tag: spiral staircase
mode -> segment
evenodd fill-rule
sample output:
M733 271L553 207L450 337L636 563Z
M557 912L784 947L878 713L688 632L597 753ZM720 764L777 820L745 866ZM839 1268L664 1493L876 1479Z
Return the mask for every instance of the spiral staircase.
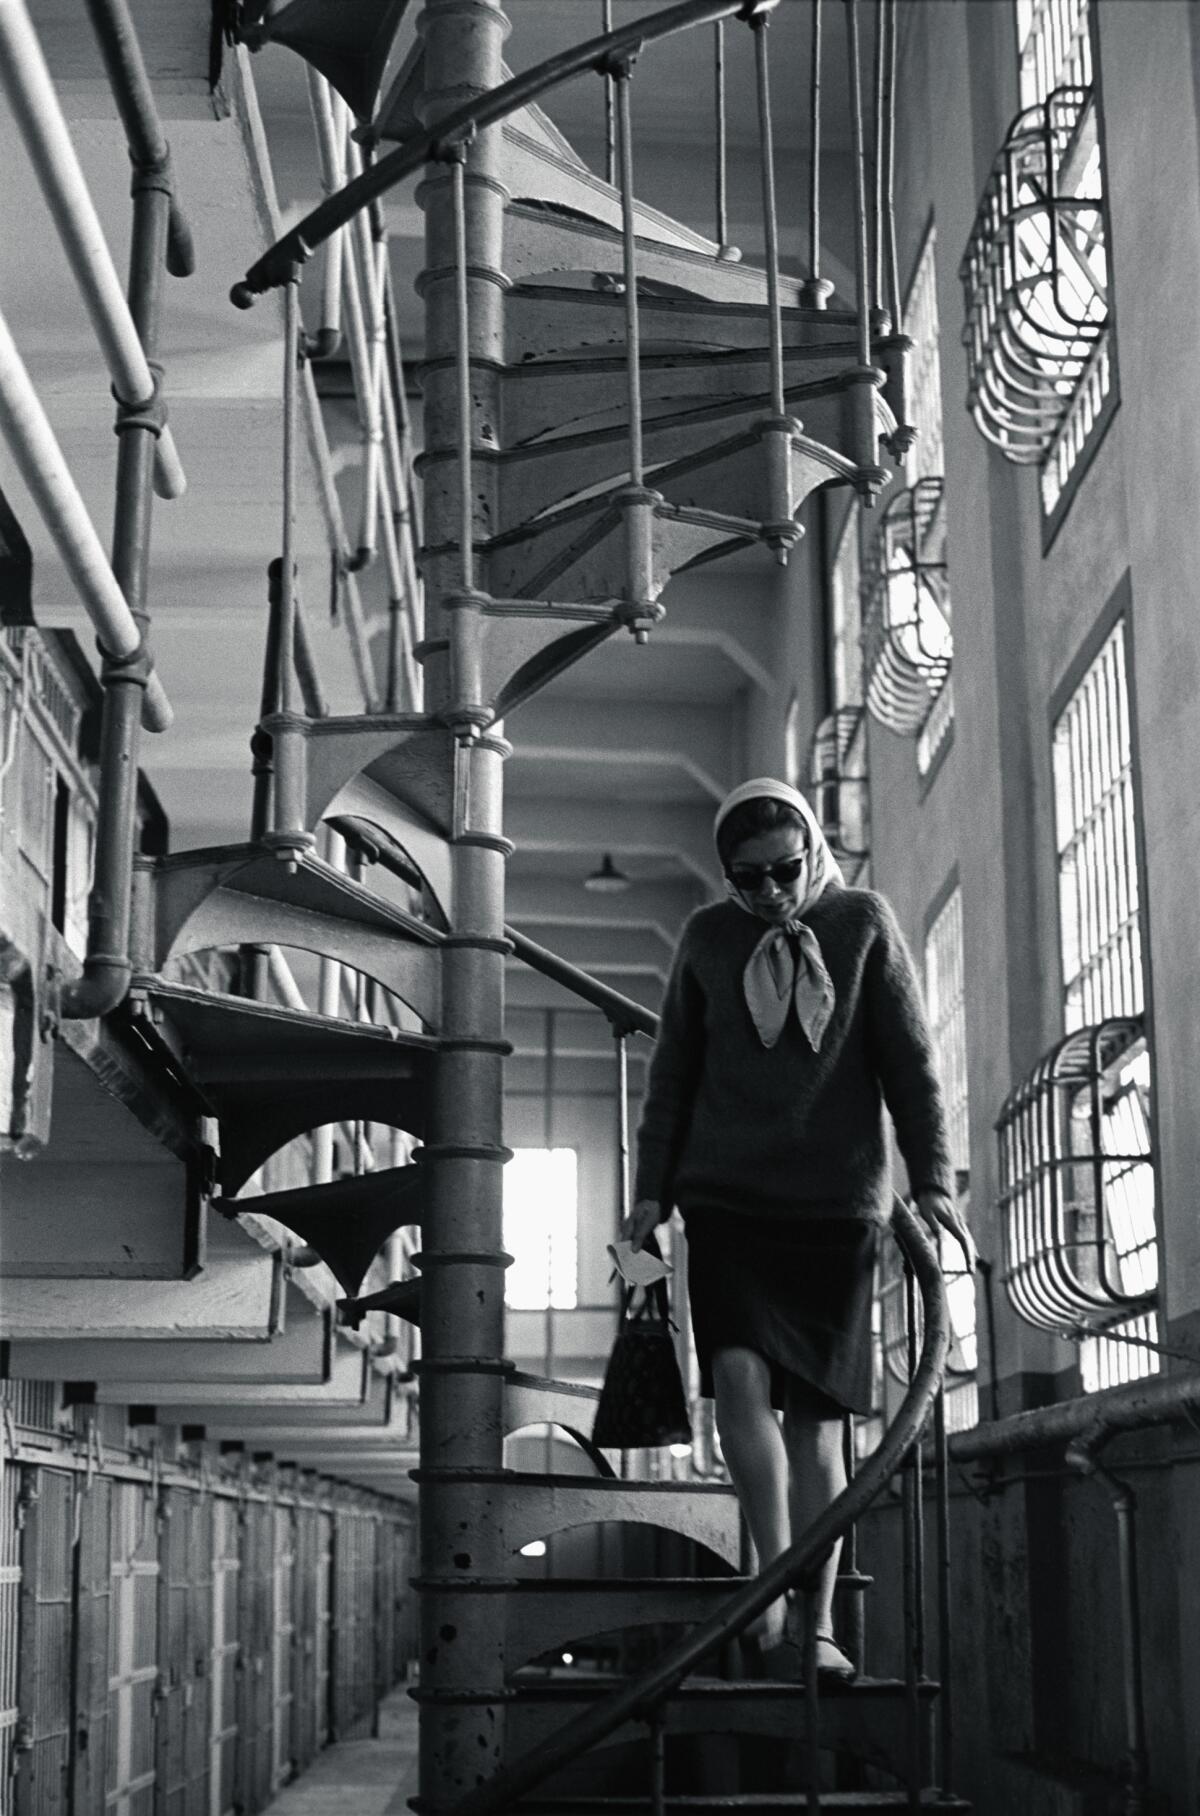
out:
M588 169L519 81L489 123L482 104L504 90L499 9L428 0L418 46L377 114L378 36L398 23L403 2L362 9L365 37L310 0L244 10L243 32L293 44L373 123L376 155L359 184L424 163L427 222L423 574L428 605L423 704L347 717L318 716L296 705L294 625L277 639L275 687L257 734L269 774L270 807L249 843L137 861L132 986L120 1017L211 1126L217 1208L275 1217L330 1266L345 1291L344 1322L384 1308L421 1325L421 1795L414 1807L441 1813L965 1808L948 1789L949 1744L923 1648L924 1609L911 1597L905 1673L827 1686L749 1678L737 1635L785 1583L802 1585L829 1545L902 1464L913 1547L921 1524L920 1434L932 1411L945 1345L944 1303L928 1243L902 1211L896 1226L924 1300L923 1346L905 1408L832 1514L762 1578L747 1578L736 1501L724 1483L628 1479L589 1441L595 1394L577 1384L519 1374L504 1358L500 1192L505 933L502 720L606 640L652 638L672 577L756 543L787 559L803 503L819 485L852 485L869 503L887 478L881 454L905 446L905 343L862 283L855 308L827 307L822 284L731 261L726 248L636 200L627 96L638 47L671 29L732 18L755 34L764 78L769 0L691 0L610 34L582 58L612 85L615 182ZM296 948L370 978L405 1007L380 1026L179 982L179 962L192 953ZM527 1541L598 1522L651 1526L687 1539L709 1559L705 1576L523 1581L513 1559ZM393 1125L421 1144L410 1166L238 1200L251 1176L288 1142L331 1120ZM534 1663L599 1633L632 1636L651 1628L659 1651L643 1674L551 1672ZM550 1423L578 1440L593 1473L549 1476L504 1467L505 1434ZM238 302L285 281L292 328L300 264L319 236L304 222L248 274ZM379 1246L406 1225L421 1228L420 1279L357 1298ZM387 889L347 874L320 855L323 824L365 855L391 854ZM580 975L573 981L623 1038L653 1032L653 1017ZM850 1563L839 1584L842 1629L862 1647L870 1579ZM329 203L355 214L355 181ZM770 179L769 107L765 107L764 170Z

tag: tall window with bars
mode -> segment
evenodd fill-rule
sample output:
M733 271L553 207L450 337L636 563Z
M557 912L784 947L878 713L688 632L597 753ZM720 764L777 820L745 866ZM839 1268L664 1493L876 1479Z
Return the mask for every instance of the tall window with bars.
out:
M939 317L937 298L937 228L931 225L919 257L904 312L904 331L913 341L910 414L917 435L905 459L905 477L910 488L927 479L943 480L945 465ZM916 739L916 755L919 774L928 775L945 743L954 721L953 672L947 672ZM933 527L937 554L945 559L945 510ZM945 620L945 632L949 638L950 594L948 586L935 608Z
M836 538L829 574L830 689L833 709L816 729L809 754L809 781L816 812L849 881L862 887L869 884L869 813L863 636L859 506L855 501L850 508Z
M862 706L864 696L861 603L861 565L859 539L859 507L855 502L849 510L835 548L830 577L830 611L832 638L832 678L835 709Z
M1144 1006L1143 954L1137 849L1138 833L1125 621L1121 620L1107 638L1055 723L1053 744L1059 909L1065 1021L1068 1034L1122 1017L1139 1030ZM1143 1033L1106 1065L1101 1082L1099 1142L1104 1162L1103 1235L1124 1292L1152 1293L1156 1283L1156 1217L1150 1133L1150 1059ZM1158 1314L1152 1308L1084 1340L1081 1360L1086 1390L1158 1371L1160 1358L1146 1344L1158 1342Z
M965 977L961 888L955 886L927 928L924 957L926 1002L938 1073L945 1100L952 1159L958 1176L959 1210L965 1212L969 1201L970 1134L966 1044ZM946 1410L950 1429L961 1429L978 1421L976 1306L974 1281L954 1243L944 1239L942 1245L951 1327L951 1346L948 1359Z

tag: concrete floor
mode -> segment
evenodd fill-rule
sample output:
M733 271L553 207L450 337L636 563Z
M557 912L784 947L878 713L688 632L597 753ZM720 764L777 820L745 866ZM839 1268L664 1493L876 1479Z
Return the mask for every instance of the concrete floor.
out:
M270 1816L408 1816L408 1798L417 1793L417 1708L403 1687L393 1692L381 1705L380 1738L337 1743L324 1750L310 1769L282 1791L269 1806Z

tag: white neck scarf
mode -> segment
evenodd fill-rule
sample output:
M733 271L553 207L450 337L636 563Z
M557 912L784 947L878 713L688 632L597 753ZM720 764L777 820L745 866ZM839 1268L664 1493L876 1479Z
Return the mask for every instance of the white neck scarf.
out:
M717 831L729 813L747 800L765 798L780 800L792 807L803 817L809 840L807 885L795 916L781 926L769 926L749 957L743 975L743 986L748 1009L763 1045L770 1050L779 1040L792 1006L814 1052L818 1051L835 1006L836 995L815 934L802 919L831 882L842 883L842 874L808 801L796 790L772 778L759 778L741 785L726 798L718 812L713 832ZM732 882L726 879L727 893L737 905L757 919Z

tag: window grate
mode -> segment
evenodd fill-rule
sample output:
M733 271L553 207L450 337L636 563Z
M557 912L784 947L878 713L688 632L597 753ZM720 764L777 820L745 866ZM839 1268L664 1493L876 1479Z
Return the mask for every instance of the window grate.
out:
M1149 1059L1140 1018L1112 1018L1064 1037L1009 1098L999 1123L1001 1194L1007 1261L1006 1288L1016 1311L1030 1324L1054 1331L1096 1331L1151 1310L1157 1281L1154 1184L1149 1121Z
M942 478L936 475L893 494L883 512L863 578L864 615L863 644L867 708L882 725L901 735L919 735L949 677L952 651Z
M860 882L869 860L869 790L864 710L860 707L843 707L823 720L814 735L810 750L809 773L810 795L820 825L849 883Z
M982 436L1016 464L1042 464L1054 449L1108 325L1108 279L1097 108L1090 87L1059 87L1016 117L999 152L981 200L960 269L965 305L963 337L968 367L967 406ZM1084 449L1080 442L1072 466Z
M1122 620L1108 638L1054 727L1053 762L1059 873L1060 930L1067 1031L1108 1017L1140 1015L1143 1004L1142 949L1137 861L1137 827L1132 768L1132 744L1124 627Z

